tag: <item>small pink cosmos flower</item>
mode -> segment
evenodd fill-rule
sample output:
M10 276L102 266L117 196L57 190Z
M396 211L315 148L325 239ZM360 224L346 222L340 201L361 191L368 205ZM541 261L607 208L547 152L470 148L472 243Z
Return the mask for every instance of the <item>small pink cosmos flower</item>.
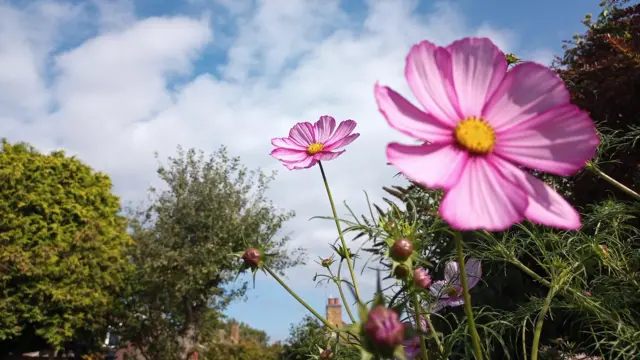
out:
M567 229L578 229L581 225L580 217L576 210L546 184L520 168L525 167L562 176L576 174L594 154L599 141L594 124L587 113L570 103L569 93L561 79L547 67L531 62L520 63L508 72L505 56L488 38L465 38L442 48L426 41L414 45L406 59L405 74L411 90L424 110L419 109L388 87L375 84L375 96L379 108L391 127L425 143L418 145L388 144L387 160L410 179L428 187L446 190L439 211L441 215L453 228L461 230L483 229L493 231L504 230L525 218L549 226Z
M342 121L336 129L336 122L334 118L330 116L323 116L314 124L307 122L298 123L289 131L289 137L283 138L272 138L271 143L277 148L272 151L270 155L281 161L289 170L309 168L313 166L319 161L324 161L333 160L347 150L335 151L354 141L360 135L357 133L352 133L358 123L352 120Z
M460 269L457 261L450 261L445 264L444 276L444 280L434 282L429 289L430 293L438 300L431 311L436 312L448 306L455 307L464 304L463 290L460 278ZM469 258L465 264L465 271L468 285L470 289L476 286L482 277L481 261L474 258Z

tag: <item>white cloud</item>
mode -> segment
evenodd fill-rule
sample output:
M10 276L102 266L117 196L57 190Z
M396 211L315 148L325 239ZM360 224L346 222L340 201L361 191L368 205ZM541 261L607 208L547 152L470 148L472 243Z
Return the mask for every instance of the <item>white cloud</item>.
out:
M227 52L229 60L219 78L209 73L194 73L194 63L208 46L215 46L218 37L207 20L177 16L136 19L126 0L109 5L98 1L100 13L98 34L63 52L53 53L62 23L83 23L84 10L70 11L71 6L45 1L21 10L0 4L0 132L13 141L28 141L46 151L59 145L112 176L118 193L126 200L140 200L148 184L155 181L155 150L163 157L173 154L177 144L211 150L224 143L234 155L240 155L249 166L281 171L269 194L280 207L297 210L298 218L288 224L287 231L294 230L294 244L309 247L312 259L330 254L326 242L336 239L331 221L306 221L313 215L329 215L330 211L318 168L289 172L270 156L270 138L286 135L290 126L299 121L313 121L326 113L339 119L356 119L361 137L339 158L325 165L337 204L347 199L357 213L366 213L364 189L376 200L382 195L381 186L396 182L395 170L385 165L385 143L402 137L387 127L373 100L373 84L377 81L391 86L410 97L403 75L404 58L412 44L425 38L443 45L466 35L488 35L507 50L516 51L512 32L485 24L478 28L469 27L456 7L449 2L438 2L433 13L422 15L415 13L416 1L367 1L368 12L363 24L342 9L338 0L298 0L258 1L254 7L232 7L238 32ZM309 285L316 267L312 264L289 275L297 286ZM190 80L174 88L175 81L193 76ZM367 291L372 289L372 280L368 280Z

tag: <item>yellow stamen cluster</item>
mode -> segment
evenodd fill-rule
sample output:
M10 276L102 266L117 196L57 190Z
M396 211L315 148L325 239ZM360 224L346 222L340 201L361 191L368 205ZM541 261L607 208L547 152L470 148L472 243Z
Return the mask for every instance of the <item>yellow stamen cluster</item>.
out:
M314 144L310 144L307 149L307 153L310 155L314 155L320 152L324 149L324 145L320 143L312 143Z
M455 129L455 138L458 144L470 152L480 154L485 154L491 152L495 146L496 140L495 132L489 124L480 118L470 117L458 123Z

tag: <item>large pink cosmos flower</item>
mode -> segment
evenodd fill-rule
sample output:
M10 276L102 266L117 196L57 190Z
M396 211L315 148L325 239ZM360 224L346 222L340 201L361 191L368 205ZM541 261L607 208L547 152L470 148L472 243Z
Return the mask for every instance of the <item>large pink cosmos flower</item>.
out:
M488 38L465 38L445 47L439 47L427 41L415 45L407 56L405 74L412 92L425 111L418 109L393 90L376 84L375 95L380 110L391 126L400 132L425 142L421 145L388 144L387 159L410 179L426 186L446 190L439 210L442 217L454 228L461 230L483 229L496 231L505 229L525 218L549 226L568 229L579 229L581 217L562 197L543 182L519 167L525 167L563 176L574 174L594 155L599 141L594 124L587 113L570 103L569 92L559 77L549 69L533 62L522 62L508 72L505 56Z
M289 137L283 138L274 138L270 141L276 148L271 153L272 156L281 161L289 170L309 168L313 166L319 161L324 161L333 160L347 150L335 151L354 141L360 135L357 133L352 133L358 123L352 120L342 121L336 129L336 122L334 118L330 116L323 116L314 124L307 122L298 123L289 131Z

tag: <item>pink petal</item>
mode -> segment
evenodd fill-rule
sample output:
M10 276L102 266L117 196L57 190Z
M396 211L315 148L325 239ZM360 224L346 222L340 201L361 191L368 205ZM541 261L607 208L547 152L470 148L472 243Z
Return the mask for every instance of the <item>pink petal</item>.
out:
M315 142L315 136L314 132L313 125L307 122L301 122L303 123L298 123L290 130L289 137L303 146L307 146Z
M323 161L327 161L332 160L336 158L346 151L347 150L341 150L343 151L339 151L333 152L325 151L315 154L314 157L316 160Z
M525 192L528 198L528 205L524 214L527 219L547 226L571 230L578 230L581 226L581 221L579 213L559 194L542 181L531 175L523 171L507 161L497 158L493 160L494 165L499 168L504 177L508 179L510 182L517 183L521 189Z
M497 133L506 131L510 128L558 106L569 104L569 94L564 84L557 74L545 66L530 62L524 62L514 67L504 78L485 106L482 113L484 119L493 126Z
M390 126L406 135L433 143L451 143L452 139L452 128L433 116L427 114L414 106L408 101L390 88L381 86L376 84L374 88L375 97L380 111L388 122Z
M439 47L427 41L422 41L420 44L414 45L406 59L405 75L413 93L426 111L443 122L452 127L462 118L458 108L458 104L452 79L452 68L451 55L445 48Z
M444 300L444 302L447 306L451 307L455 307L460 306L464 304L464 297L460 296L460 297L451 298Z
M420 316L421 325L424 332L429 331L430 331L428 325L424 316Z
M336 125L336 121L333 117L325 115L321 117L314 125L316 136L316 141L320 143L324 143L331 135L335 129Z
M335 133L324 143L325 147L330 147L334 143L339 141L351 134L355 128L357 124L354 120L345 120L340 123Z
M459 230L473 230L482 229L492 231L499 231L507 229L513 224L521 221L524 217L524 212L527 206L527 196L517 185L506 180L492 164L488 157L470 157L458 183L445 194L439 210L442 217L453 228Z
M441 280L433 282L429 289L429 292L436 298L444 298L448 297L448 296L444 290L445 286L450 282L447 280L444 281ZM445 280L446 279L446 274L445 276Z
M284 166L288 168L289 170L293 170L304 169L309 168L317 164L318 161L312 157L307 157L307 158L301 161L295 162L283 162Z
M305 159L310 157L305 150L298 150L283 148L276 148L269 154L279 160L287 162L294 162L301 161Z
M355 133L347 136L336 141L324 147L324 150L329 151L330 151L341 148L349 144L361 135L359 133Z
M271 141L272 145L273 145L280 148L292 149L297 150L306 151L306 147L303 146L297 143L291 139L289 138L273 138Z
M453 81L459 105L459 110L465 118L472 116L479 117L486 102L502 81L507 71L507 64L504 53L498 49L488 38L464 38L453 43L447 47L451 55Z
M468 155L466 151L461 150L454 145L442 144L420 145L405 145L396 143L392 143L387 146L387 161L396 167L406 176L412 180L431 188L444 189L448 189L457 184L467 161Z
M599 140L595 126L588 114L574 105L569 104L551 109L537 116L521 122L498 134L498 140L494 152L504 158L529 168L564 176L575 174L590 159L595 155Z
M397 167L401 172L412 180L431 188L435 188L448 189L456 185L459 180L468 158L468 153L453 145L447 144L405 145L397 143L390 143L387 147L387 158L388 162Z
M476 286L482 277L482 273L481 264L480 260L473 258L469 258L466 262L465 267L466 277L468 281L468 285L470 289Z
M445 282L449 283L450 284L455 282L453 281L459 280L459 265L457 261L449 261L445 264L444 275ZM459 285L459 282L455 283Z
M446 308L447 304L446 299L442 299L444 300L439 300L434 304L428 306L432 306L430 313L436 313L445 308Z

